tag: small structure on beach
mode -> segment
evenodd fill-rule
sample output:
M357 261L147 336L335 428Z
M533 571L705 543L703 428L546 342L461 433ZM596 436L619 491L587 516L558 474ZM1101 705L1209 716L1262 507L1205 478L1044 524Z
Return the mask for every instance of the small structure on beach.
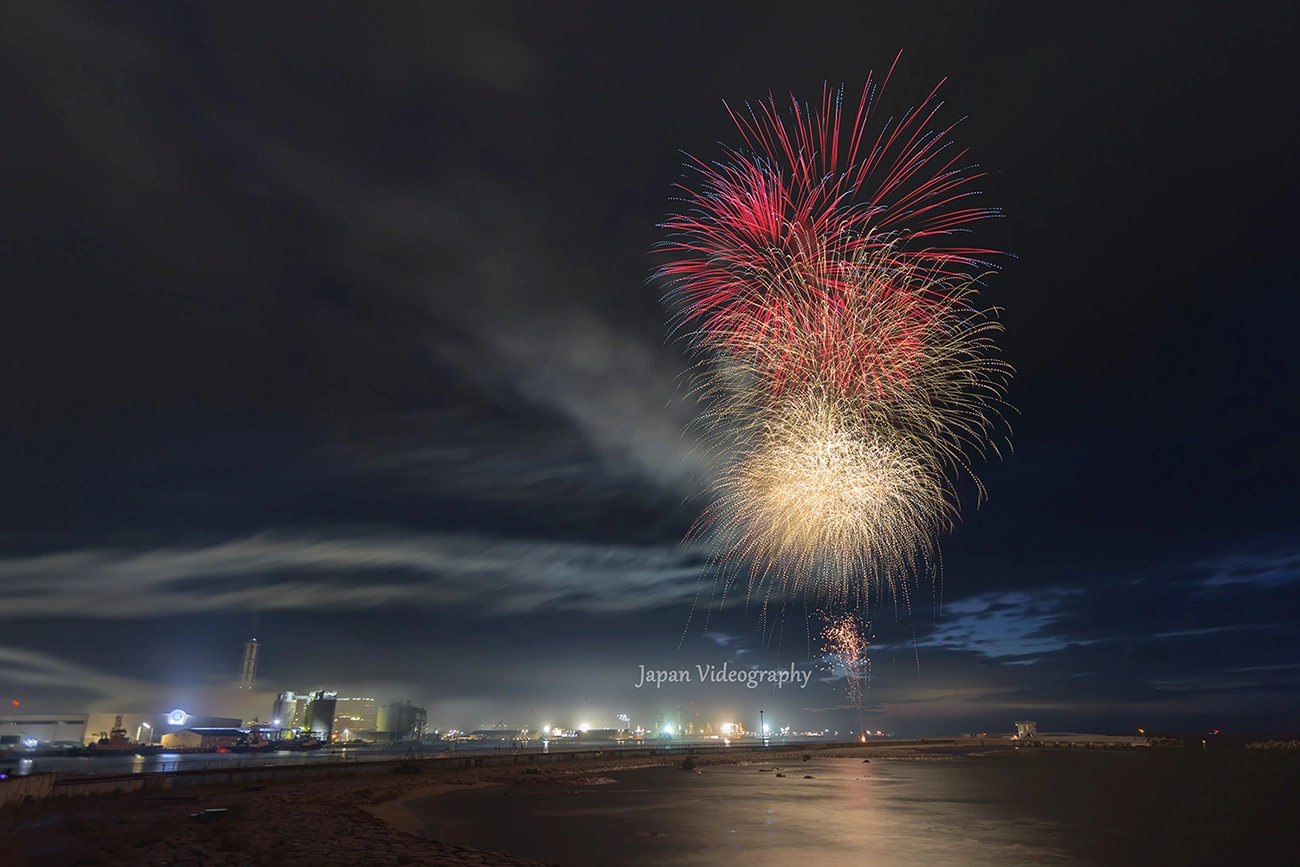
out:
M1015 724L1017 730L1016 739L1021 741L1037 739L1037 726L1036 721L1017 721Z

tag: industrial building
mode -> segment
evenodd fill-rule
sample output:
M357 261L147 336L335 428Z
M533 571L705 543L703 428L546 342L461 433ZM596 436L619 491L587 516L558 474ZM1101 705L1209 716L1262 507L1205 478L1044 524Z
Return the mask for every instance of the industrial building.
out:
M340 697L335 698L335 711L332 730L333 740L344 741L361 738L371 738L376 729L378 713L375 698L359 697Z
M122 714L122 724L129 738L140 743L160 743L160 738L168 732L197 727L222 728L240 728L243 721L240 717L222 717L193 715L182 709L177 708L167 713L135 714ZM109 713L90 713L83 742L88 745L106 736L114 725L117 714Z
M349 727L352 716L364 717L366 713L365 702L373 709L373 699L347 698L339 700L337 691L316 690L309 692L288 691L280 693L273 707L272 716L273 724L286 734L293 735L306 731L323 742L329 742L336 734L335 720L339 713L339 702L344 702L345 714L344 727Z
M26 713L22 714L0 714L0 747L9 748L41 746L55 744L82 744L86 736L88 714L67 714Z
M187 729L169 733L162 736L161 743L164 748L173 749L208 749L233 746L246 737L246 732L236 729L204 728L199 730Z
M167 749L197 749L202 747L202 736L196 732L186 729L164 734L160 740L161 746Z
M279 694L273 707L272 722L287 731L296 731L302 728L308 722L307 709L310 703L310 694L287 691Z
M615 741L623 739L628 739L632 737L629 732L617 729L588 729L587 731L579 730L574 737L575 741L581 743L601 741Z
M308 729L311 735L322 742L329 742L332 737L337 706L337 693L332 691L318 691L311 694Z
M483 741L493 743L501 743L508 742L512 744L529 739L529 734L526 730L514 729L494 729L482 729L469 732L460 736L458 740Z
M427 714L423 707L415 706L409 701L395 701L378 709L374 740L381 742L395 742L418 741L424 738L427 731Z
M272 718L273 724L277 725L283 730L296 732L308 724L309 718L307 709L311 701L311 693L299 693L292 691L287 691L279 694L273 708Z
M381 706L374 697L341 695L335 690L318 690L308 692L287 691L279 694L272 711L272 722L286 736L308 732L322 742L341 742L351 740L370 740L380 742L397 742L416 741L423 738L427 729L426 710L407 701L395 701Z

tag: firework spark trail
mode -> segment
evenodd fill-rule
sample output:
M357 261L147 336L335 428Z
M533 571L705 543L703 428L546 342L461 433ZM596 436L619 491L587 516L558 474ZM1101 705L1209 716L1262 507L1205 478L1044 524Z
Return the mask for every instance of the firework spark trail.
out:
M715 485L716 500L702 517L700 527L725 554L726 564L748 568L748 596L767 598L773 590L812 594L839 605L855 607L881 601L880 594L903 592L909 577L927 571L937 558L933 539L950 524L954 511L944 485L942 470L920 439L904 437L885 425L867 425L855 408L836 398L831 389L812 387L747 416L752 428L729 456L730 464Z
M701 179L698 191L681 186L687 208L663 224L670 234L664 246L677 255L659 272L676 294L675 329L693 324L695 344L711 348L721 346L743 355L746 345L732 342L747 331L769 328L779 335L781 314L803 307L810 299L832 303L858 287L852 263L871 251L893 247L893 258L943 278L987 270L988 250L950 244L950 239L964 224L997 215L992 208L956 207L981 175L959 165L965 152L953 154L947 135L953 127L936 134L926 130L938 106L933 92L919 109L885 125L873 144L865 144L874 86L868 79L852 128L842 129L842 91L826 90L818 110L792 100L790 122L783 121L774 97L745 116L731 112L748 149L728 149L724 163L693 162ZM906 249L893 246L904 236L911 242Z
M822 632L824 656L830 667L832 674L844 674L847 696L857 711L859 734L863 733L862 708L870 685L871 667L868 653L871 625L856 614L849 613L832 617Z
M773 98L746 113L731 112L745 146L726 150L723 163L694 162L698 187L681 186L685 208L665 223L672 258L657 274L668 285L673 330L686 333L698 360L694 376L704 409L699 420L706 449L718 470L714 500L692 532L713 540L724 593L747 569L747 598L789 594L812 593L833 604L854 607L886 599L907 603L910 581L938 569L937 536L951 527L957 513L956 478L967 474L984 495L967 457L993 451L1010 367L993 355L999 324L981 304L975 286L992 251L958 244L955 234L997 211L967 204L976 177L947 138L954 127L931 131L938 105L935 91L918 108L884 124L874 138L866 133L877 88L869 81L849 124L841 91L825 90L819 107L793 102L786 118Z
M730 412L733 428L747 410L742 404L764 402L777 407L790 395L816 389L860 413L868 428L891 426L919 442L949 467L967 467L966 453L998 449L989 436L1000 419L999 406L1011 368L992 355L1001 325L978 307L978 295L970 279L938 278L896 258L897 244L839 261L839 271L856 282L835 286L834 302L826 300L831 280L815 282L800 274L786 277L811 286L799 304L773 301L765 323L738 321L719 338L735 351L716 354L699 366L706 382L719 382L718 356L749 368L749 380L740 387L756 394L723 396L719 419Z

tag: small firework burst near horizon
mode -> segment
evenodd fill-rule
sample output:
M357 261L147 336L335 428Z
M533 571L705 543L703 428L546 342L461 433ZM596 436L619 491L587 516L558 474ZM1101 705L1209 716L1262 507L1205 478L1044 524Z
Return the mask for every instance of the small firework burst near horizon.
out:
M824 658L833 676L845 678L846 694L856 711L860 732L862 728L862 708L870 687L871 671L869 652L871 633L871 623L856 613L845 613L831 616L822 633Z
M997 312L981 304L977 285L993 252L962 241L969 224L998 215L997 210L970 204L979 173L949 139L954 125L936 128L937 88L916 108L868 133L877 86L869 79L855 110L846 109L842 90L825 89L819 106L792 101L784 112L773 98L732 116L744 143L713 164L694 159L696 186L681 185L683 210L663 223L670 260L658 270L671 310L670 330L686 337L696 360L691 381L702 408L698 420L706 455L716 471L711 502L691 532L711 542L723 595L742 582L748 597L768 602L803 595L846 611L890 601L910 606L910 588L920 577L938 575L938 538L958 517L957 480L970 478L981 500L985 492L971 466L972 457L998 453L1005 394L1012 370L996 355Z

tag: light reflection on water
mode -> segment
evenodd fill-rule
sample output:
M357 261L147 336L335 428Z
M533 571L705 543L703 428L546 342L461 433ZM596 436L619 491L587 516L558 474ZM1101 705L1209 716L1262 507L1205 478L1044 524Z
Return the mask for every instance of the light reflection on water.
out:
M1297 788L1286 774L1267 771L1265 784L1241 763L1208 761L1205 756L1168 757L1093 753L1086 755L1019 754L939 761L832 760L780 762L785 778L758 771L758 766L704 768L702 774L661 767L611 774L619 783L581 789L529 785L468 790L410 805L430 823L424 834L435 839L573 867L621 864L726 867L877 865L999 865L1236 863L1250 851L1277 853L1287 805L1277 794Z

